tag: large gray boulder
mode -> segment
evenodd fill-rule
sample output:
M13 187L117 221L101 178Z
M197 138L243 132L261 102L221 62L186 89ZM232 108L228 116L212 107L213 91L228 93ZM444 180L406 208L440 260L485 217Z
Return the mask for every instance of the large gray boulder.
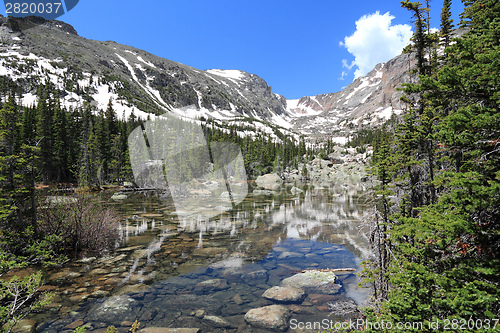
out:
M274 287L267 289L262 296L267 299L279 302L289 303L302 301L306 294L305 294L304 290L298 288L274 286Z
M289 310L285 307L281 305L271 305L263 307L252 309L247 312L244 317L245 321L252 326L271 330L276 330L285 331L289 326L288 320L291 314Z
M275 190L279 188L283 183L283 180L275 173L271 174L267 174L257 177L256 181L255 181L258 186L268 190Z
M296 274L290 277L285 279L280 282L280 286L285 287L289 287L301 289L305 290L306 292L310 292L324 294L334 294L338 293L341 287L340 285L335 283L336 281L336 275L332 272L325 272L314 270Z

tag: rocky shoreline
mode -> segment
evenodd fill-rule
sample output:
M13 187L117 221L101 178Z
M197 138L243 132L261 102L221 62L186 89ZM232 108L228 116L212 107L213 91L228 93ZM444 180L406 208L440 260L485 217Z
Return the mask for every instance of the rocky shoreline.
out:
M267 195L272 194L284 184L308 183L312 185L317 189L328 188L339 185L362 183L371 183L373 181L368 172L368 164L373 151L372 147L367 148L365 152L361 153L354 148L346 148L339 146L335 146L334 151L324 158L317 157L306 163L299 163L297 169L293 170L287 170L280 175L276 174L267 174L258 177L255 182L258 188L254 190L254 193ZM291 189L292 195L302 191L297 187L293 186Z

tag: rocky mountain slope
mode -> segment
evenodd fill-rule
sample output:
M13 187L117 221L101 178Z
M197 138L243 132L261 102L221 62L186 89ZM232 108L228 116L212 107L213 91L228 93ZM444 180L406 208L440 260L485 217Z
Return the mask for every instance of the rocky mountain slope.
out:
M356 79L343 90L339 92L305 97L298 100L288 101L290 111L297 115L304 114L308 116L296 117L293 121L294 127L301 130L304 134L327 137L332 135L341 138L348 134L349 130L358 128L362 126L373 126L378 125L390 118L392 114L400 114L404 106L400 99L403 93L397 89L403 83L410 82L409 68L413 66L414 58L407 54L402 54L385 63L381 63L365 76Z
M149 113L162 114L168 112L191 118L213 118L222 121L250 120L258 123L262 130L268 131L266 123L286 128L313 138L322 137L338 137L337 141L343 141L350 131L361 126L378 124L386 120L394 113L399 113L403 106L399 100L401 93L396 88L411 79L408 70L413 60L407 55L401 55L384 64L380 64L364 77L357 79L340 92L307 97L296 100L287 100L282 96L274 93L264 80L256 75L237 70L200 70L153 55L145 51L110 41L94 41L79 36L73 27L60 21L46 21L40 18L30 17L22 19L0 17L0 75L14 81L22 87L22 104L33 105L37 100L36 92L38 84L51 82L58 92L62 105L69 108L81 107L86 101L99 109L105 109L110 101L118 116L128 117L132 113L145 119Z
M23 103L28 105L36 101L36 87L39 83L52 82L59 91L62 104L68 107L79 107L87 100L98 108L105 108L111 99L116 113L128 116L132 111L137 115L145 116L145 112L160 114L167 112L173 112L192 117L210 116L217 118L232 118L236 116L243 116L276 122L286 111L286 99L280 95L274 94L265 81L256 75L236 70L215 70L203 71L155 56L142 50L108 41L104 42L85 39L77 35L76 31L69 25L59 21L45 21L40 18L15 19L2 17L0 32L0 75L8 76L23 87Z

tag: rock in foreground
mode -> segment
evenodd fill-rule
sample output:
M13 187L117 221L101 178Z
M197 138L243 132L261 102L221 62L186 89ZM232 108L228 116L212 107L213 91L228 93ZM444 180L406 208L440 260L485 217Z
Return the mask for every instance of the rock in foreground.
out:
M335 284L336 280L336 275L332 272L325 272L313 270L294 275L281 281L280 286L285 287L290 287L295 288L302 289L306 291L310 291L322 294L335 294L339 292L341 285Z
M274 301L281 302L299 302L304 298L305 294L304 290L298 288L288 287L284 287L276 286L268 289L264 292L263 297Z
M290 317L290 311L285 307L281 305L272 305L249 310L246 314L244 318L246 322L252 326L265 329L285 331L288 327L288 320Z

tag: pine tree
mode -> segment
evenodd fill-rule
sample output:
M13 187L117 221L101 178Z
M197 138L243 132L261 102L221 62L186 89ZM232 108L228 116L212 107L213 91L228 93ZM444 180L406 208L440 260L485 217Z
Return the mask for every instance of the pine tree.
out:
M62 180L67 178L68 168L68 150L69 144L67 134L67 114L60 106L57 99L54 104L52 133L53 139L52 160L52 164L54 168L55 177L56 181L60 183Z
M24 225L22 211L23 202L25 195L19 188L20 174L20 158L20 132L21 128L18 116L18 108L15 102L13 94L9 94L6 102L0 110L0 186L1 190L0 199L0 223L10 225L15 225L14 221L17 221L20 226Z
M37 132L36 140L42 140L39 149L39 161L43 184L48 184L51 179L53 167L52 162L53 134L52 129L53 115L53 111L51 107L51 103L48 91L49 87L40 87L38 94L39 99L37 107L37 124L36 128Z
M31 143L35 141L36 131L36 109L33 107L28 107L23 110L22 128L22 138L23 142L27 143Z
M445 49L450 45L451 38L451 34L454 28L453 21L451 17L451 6L452 0L443 0L443 6L441 14L441 21L440 28L441 26L440 35L442 39L442 44Z

